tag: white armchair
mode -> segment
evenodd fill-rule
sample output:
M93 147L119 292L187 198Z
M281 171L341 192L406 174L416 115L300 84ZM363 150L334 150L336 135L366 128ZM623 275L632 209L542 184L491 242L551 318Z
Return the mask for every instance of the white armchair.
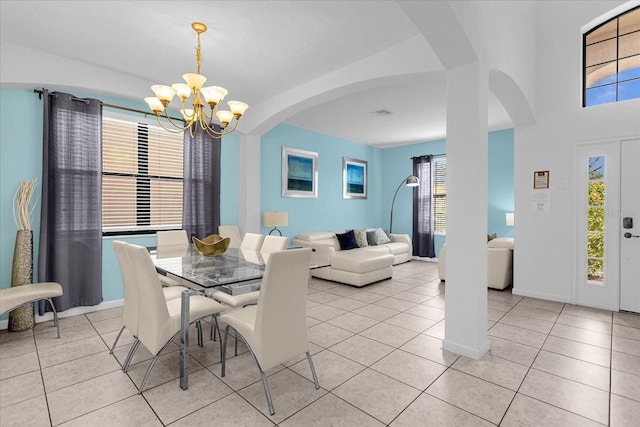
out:
M513 260L514 238L505 237L503 238L495 238L488 242L487 247L487 286L494 289L504 289L513 283ZM446 245L444 245L441 250L438 257L438 271L440 280L445 282L446 276Z

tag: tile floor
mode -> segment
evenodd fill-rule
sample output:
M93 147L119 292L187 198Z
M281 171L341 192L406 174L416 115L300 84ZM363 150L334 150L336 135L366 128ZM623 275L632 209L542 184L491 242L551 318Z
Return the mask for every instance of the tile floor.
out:
M158 360L142 396L135 392L151 356L140 348L127 375L119 369L133 338L125 334L113 356L107 351L121 325L121 308L61 319L62 338L57 339L51 322L38 324L34 330L21 333L0 332L0 426L59 426L192 426L213 424L223 426L433 426L517 426L640 426L640 316L616 313L516 296L509 291L489 291L488 310L491 351L478 362L440 349L444 330L444 287L437 278L436 264L415 261L394 267L395 278L360 289L315 279L309 281L308 302L309 337L321 388L315 391L306 360L301 358L267 372L277 414L269 416L260 379L251 356L242 345L240 355L229 358L226 378L220 378L218 342L206 341L204 349L192 345L190 386L187 392L179 389L178 345L171 345Z

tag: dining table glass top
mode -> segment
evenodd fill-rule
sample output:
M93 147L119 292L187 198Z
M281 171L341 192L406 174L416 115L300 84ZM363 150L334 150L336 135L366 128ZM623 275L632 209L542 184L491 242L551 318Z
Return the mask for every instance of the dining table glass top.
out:
M216 256L205 256L199 253L192 243L187 246L165 247L150 250L150 254L157 271L163 274L175 275L192 283L194 288L219 288L225 292L233 283L233 289L239 289L244 282L248 284L259 280L263 277L265 266L263 259L259 251L234 248L229 248L224 254Z

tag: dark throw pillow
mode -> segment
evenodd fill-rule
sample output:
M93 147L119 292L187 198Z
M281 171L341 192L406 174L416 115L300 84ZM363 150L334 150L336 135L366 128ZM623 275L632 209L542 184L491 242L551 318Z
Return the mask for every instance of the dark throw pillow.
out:
M354 230L350 230L346 232L341 234L336 234L342 250L347 250L357 248L359 248L355 235Z

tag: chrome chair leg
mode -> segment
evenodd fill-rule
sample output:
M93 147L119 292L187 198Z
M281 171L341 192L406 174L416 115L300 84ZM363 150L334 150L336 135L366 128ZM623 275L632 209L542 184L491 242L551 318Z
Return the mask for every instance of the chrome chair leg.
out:
M140 386L138 390L138 394L141 394L143 390L150 373L156 362L162 352L172 341L173 340L169 340L160 350L154 357L151 362L144 376Z
M226 359L226 348L230 326L228 324L225 329L225 334L223 339L221 338L222 339L221 350L221 377L225 377Z
M200 321L197 321L196 324L197 334L197 338L198 346L203 347L203 341L202 326Z
M217 317L216 316L212 316L213 318L213 323L211 327L212 329L212 334L215 334L215 331L217 331L217 333L221 338L220 352L221 362L222 362L223 353L222 352L222 337L221 333L219 329L219 325L217 321Z
M270 415L274 416L275 412L272 401L269 388L266 377L265 373L260 369L262 381L267 400Z
M211 331L210 338L212 341L216 341L216 329L213 328L213 323L215 322L217 326L216 314L215 316L215 314L210 317L212 317L211 321L212 323L212 327Z
M140 341L137 337L131 348L126 358L122 368L122 371L126 373L134 355L138 348L140 344Z
M123 325L115 339L115 340L110 349L110 354L113 354L113 352L116 346L119 339L125 328L125 326Z
M54 323L57 329L57 337L60 338L59 320L58 317L56 309L54 304L52 298L47 298L45 299L49 302L53 312L54 318Z
M320 388L319 384L314 365L311 357L310 352L306 352L307 359L311 370L316 390Z
M255 361L259 371L260 371L261 377L262 382L266 397L270 415L274 415L275 413L269 387L267 382L266 375L252 349L243 337L243 340L247 346L249 350ZM236 333L237 336L237 330ZM236 340L237 342L237 337Z

